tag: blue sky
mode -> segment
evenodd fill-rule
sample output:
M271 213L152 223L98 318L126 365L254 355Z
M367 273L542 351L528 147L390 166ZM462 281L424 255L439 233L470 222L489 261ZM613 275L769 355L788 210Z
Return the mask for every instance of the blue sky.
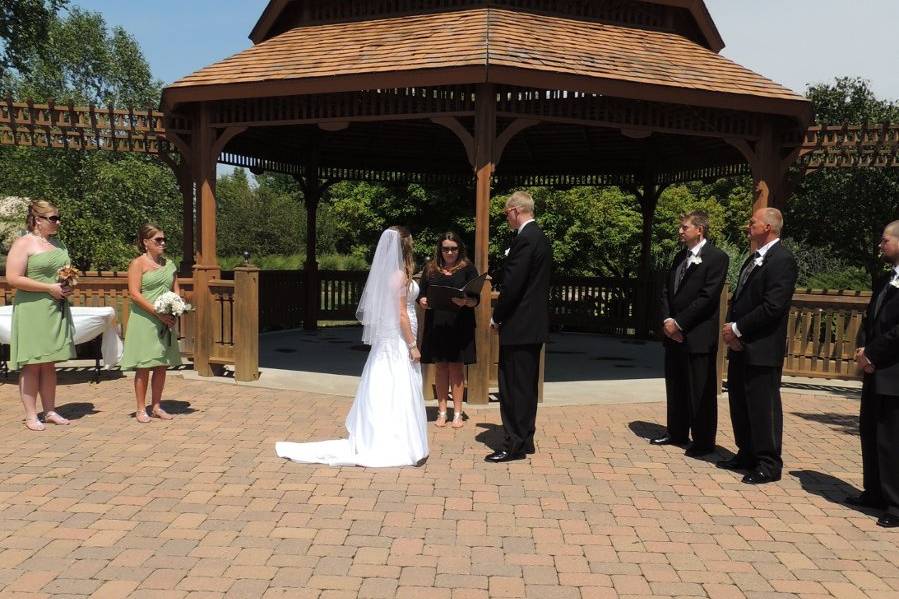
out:
M871 80L875 92L883 99L899 100L899 79L895 66L899 62L895 26L899 21L899 0L705 0L727 45L722 54L801 93L809 82L831 81L837 75L861 76ZM109 25L121 25L137 38L157 78L169 83L193 71L250 46L247 36L268 0L158 0L148 3L135 0L72 0L72 4L103 13Z

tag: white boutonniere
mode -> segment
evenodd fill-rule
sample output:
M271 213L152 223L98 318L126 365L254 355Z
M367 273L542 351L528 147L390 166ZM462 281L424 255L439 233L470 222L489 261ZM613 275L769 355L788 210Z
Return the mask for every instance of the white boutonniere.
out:
M688 266L697 265L701 264L702 263L702 259L700 256L696 255L691 255L688 259Z
M505 248L504 255L507 256L508 256L509 253L511 248L507 248L506 250Z
M764 262L764 257L762 256L758 256L760 257L755 258L754 262L756 267L760 267L762 266Z
M895 277L890 281L890 284L892 287L899 288L899 278Z

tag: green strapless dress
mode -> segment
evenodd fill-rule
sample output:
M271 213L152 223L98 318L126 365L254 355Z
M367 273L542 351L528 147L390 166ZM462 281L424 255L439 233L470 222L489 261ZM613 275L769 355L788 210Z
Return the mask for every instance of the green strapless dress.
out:
M54 299L49 293L17 290L14 297L12 318L9 368L18 369L25 365L66 361L75 358L74 329L69 303ZM25 275L32 280L50 284L58 282L58 270L70 263L69 253L62 241L54 238L52 241L58 248L29 256Z
M181 366L181 360L176 331L172 331L170 335L166 333L166 328L153 314L149 314L132 300L120 366L122 370L133 370L141 368L152 368L160 366ZM176 269L173 261L168 260L164 266L146 272L142 275L141 286L141 293L152 305L161 294L172 290Z

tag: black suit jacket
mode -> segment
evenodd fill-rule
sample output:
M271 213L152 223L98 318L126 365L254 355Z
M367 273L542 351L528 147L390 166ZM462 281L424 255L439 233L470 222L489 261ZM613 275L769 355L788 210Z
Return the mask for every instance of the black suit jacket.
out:
M786 351L786 336L790 306L798 275L797 265L793 254L779 241L767 251L762 265L754 269L743 287L732 300L727 321L736 323L744 348L746 364L757 366L782 367ZM747 267L750 257L742 267Z
M682 263L692 254L685 247L676 255L666 278L661 300L662 308L662 320L673 318L681 328L685 338L684 343L689 353L712 353L716 351L720 334L719 319L720 296L727 275L729 260L727 254L707 241L697 254L702 263L688 265L676 294L675 285L676 274ZM667 347L681 345L665 336L664 343Z
M873 392L884 395L899 396L899 288L889 287L877 315L873 314L877 297L892 278L892 271L876 282L867 310L864 325L859 329L858 346L865 348L865 354L875 367L875 373L865 375L866 387L873 384Z
M548 240L535 221L527 224L515 238L510 248L500 275L502 287L493 312L493 321L499 325L500 345L539 344L547 342L549 329L549 293L552 258L551 248Z

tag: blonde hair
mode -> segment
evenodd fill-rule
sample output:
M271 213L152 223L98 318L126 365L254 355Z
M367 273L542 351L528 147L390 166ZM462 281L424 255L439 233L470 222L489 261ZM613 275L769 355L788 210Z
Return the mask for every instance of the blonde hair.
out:
M44 216L52 212L58 212L58 208L50 202L45 200L32 200L29 204L26 219L26 228L29 232L33 232L36 226L36 222L38 217Z
M158 233L162 232L162 229L158 226L152 223L146 223L141 225L138 231L136 242L137 249L142 253L147 251L145 245L146 240L150 239Z
M515 191L509 198L506 203L506 207L513 207L517 208L524 213L533 215L535 211L535 205L532 195L525 191Z
M404 265L404 269L407 280L411 280L415 269L413 257L413 246L411 232L406 227L400 226L391 226L390 229L398 232L400 236Z

